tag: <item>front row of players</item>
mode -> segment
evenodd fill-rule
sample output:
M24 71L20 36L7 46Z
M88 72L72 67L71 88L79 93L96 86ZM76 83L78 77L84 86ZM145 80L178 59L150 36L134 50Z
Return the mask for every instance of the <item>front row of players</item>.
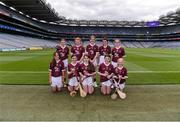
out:
M67 70L68 78L68 89L70 93L76 93L80 86L78 85L82 85L83 89L86 94L92 94L94 91L94 82L93 80L96 73L95 67L93 63L91 63L90 58L87 54L83 55L82 61L80 64L76 55L72 55L71 58L71 62L68 66L68 72ZM123 91L127 77L127 70L124 66L124 62L123 58L119 58L117 61L117 65L115 68L111 63L111 56L107 54L107 55L104 56L104 62L99 65L98 72L96 72L100 75L100 79L101 93L104 95L109 95L111 92L112 88L117 88L123 92ZM58 52L55 52L53 56L54 56L52 62L51 61L50 66L49 83L51 84L53 93L54 92L61 91L62 87L63 87L65 72L66 72L63 61L60 60Z

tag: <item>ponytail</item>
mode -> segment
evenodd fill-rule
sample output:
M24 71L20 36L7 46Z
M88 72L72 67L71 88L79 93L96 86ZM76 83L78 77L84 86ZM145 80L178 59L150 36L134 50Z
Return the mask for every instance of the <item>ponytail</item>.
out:
M53 58L51 62L53 67L55 67L57 64L55 58L54 59L54 55L55 57L57 52L54 52L53 55Z
M94 64L89 61L88 70L92 72L95 72L95 66L93 65Z

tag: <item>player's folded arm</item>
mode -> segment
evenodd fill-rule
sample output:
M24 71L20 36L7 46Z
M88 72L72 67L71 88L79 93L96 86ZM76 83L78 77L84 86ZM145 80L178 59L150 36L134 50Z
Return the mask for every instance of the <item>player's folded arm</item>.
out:
M128 77L129 76L126 76L122 77L122 79L127 79Z
M91 76L92 76L96 74L96 70L95 72L88 74Z

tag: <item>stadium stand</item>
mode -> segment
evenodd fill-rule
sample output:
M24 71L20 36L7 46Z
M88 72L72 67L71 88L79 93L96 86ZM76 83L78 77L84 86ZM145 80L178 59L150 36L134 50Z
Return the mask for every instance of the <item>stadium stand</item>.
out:
M0 49L7 48L25 48L36 47L53 48L57 45L57 41L52 40L40 39L29 37L22 36L18 35L6 34L0 34ZM168 42L170 41L162 42L149 42L143 41L139 42L135 41L123 41L122 44L123 47L130 48L152 48L156 47L163 48L175 48L180 47L180 42ZM73 41L69 41L68 43L69 45L73 45L74 42ZM88 41L83 41L84 45L86 46L88 43ZM111 40L109 43L110 46L113 46L113 42ZM98 41L97 44L100 45L101 45L101 41Z
M3 0L0 3L0 32L3 34L0 34L0 48L23 47L41 46L44 47L54 47L58 39L64 37L67 39L70 45L75 37L82 37L84 43L86 44L89 39L90 35L94 34L97 36L97 40L100 42L103 36L107 36L110 41L110 45L113 45L112 40L116 38L121 38L123 47L135 48L139 48L160 47L169 48L180 47L180 12L180 8L175 12L168 13L167 15L160 16L159 20L151 22L125 21L89 20L72 20L58 15L52 7L43 0L29 0L25 1L19 0L14 1L12 0ZM32 11L34 8L36 11Z
M30 37L26 37L17 35L5 34L0 34L0 48L22 48L37 47L46 47L51 48L56 46L57 44L57 42L56 41L41 39L34 38Z

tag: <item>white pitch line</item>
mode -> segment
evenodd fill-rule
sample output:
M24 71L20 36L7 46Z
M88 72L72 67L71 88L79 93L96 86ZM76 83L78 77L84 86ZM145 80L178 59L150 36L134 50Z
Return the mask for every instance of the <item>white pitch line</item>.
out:
M44 74L49 72L47 71L0 71L0 73L5 73L18 74ZM127 72L132 74L135 73L133 74L140 73L160 73L158 74L163 73L161 74L166 73L180 73L180 71L129 71Z
M5 73L18 74L22 74L20 73L27 74L31 74L32 73L37 74L41 74L48 73L48 71L0 71L0 73Z
M180 71L128 71L128 73L180 73Z

